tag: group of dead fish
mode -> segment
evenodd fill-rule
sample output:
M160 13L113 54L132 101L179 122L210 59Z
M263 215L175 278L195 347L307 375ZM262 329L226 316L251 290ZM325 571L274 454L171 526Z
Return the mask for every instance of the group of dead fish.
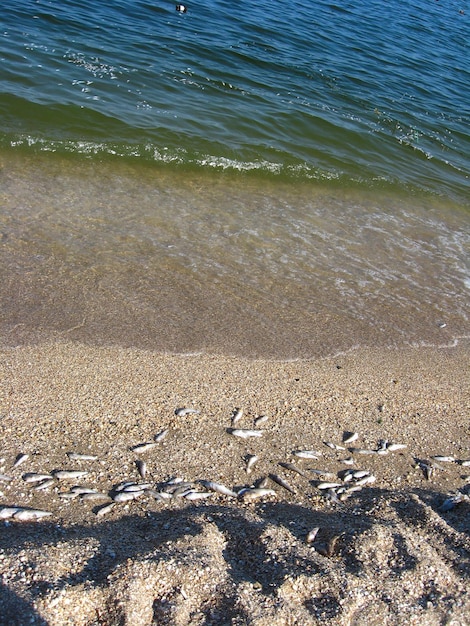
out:
M278 474L273 473L236 492L223 484L208 480L189 481L176 477L158 485L146 481L147 467L145 460L138 458L135 462L141 481L129 480L116 485L107 493L82 485L75 485L67 491L58 492L63 500L79 499L85 502L97 503L104 501L95 511L97 516L104 516L120 503L126 503L145 495L159 501L164 501L178 497L193 501L209 498L216 493L246 502L250 502L269 496L276 496L277 492L271 487L273 483L294 494L296 489L284 478ZM345 501L349 496L376 481L376 477L367 470L353 468L356 456L385 455L405 449L407 445L384 440L380 441L375 449L347 447L359 439L359 433L345 433L341 445L328 441L322 442L328 447L341 453L349 452L353 455L340 459L340 463L350 467L335 474L327 470L310 468L302 469L290 462L280 462L279 466L293 473L309 478L313 476L312 484L331 502ZM27 472L22 475L22 479L37 491L47 490L62 482L86 479L89 471L73 469L60 469L50 473ZM0 520L37 521L52 515L50 511L14 506L0 507ZM243 417L243 409L237 409L232 412L231 427L226 430L232 436L244 439L261 437L264 431L258 428L269 419L266 415L254 419L254 429L234 428ZM443 469L441 463L456 463L464 467L470 467L470 461L442 455L433 457L429 460L415 459L415 467L420 469L429 481L436 469ZM149 441L131 447L130 451L139 456L151 451L167 436L169 430L164 430ZM470 502L470 496L459 490L447 498L439 508L443 511L449 511L462 502ZM316 461L323 455L319 450L295 450L291 453L295 458ZM97 456L75 452L67 452L70 461L91 462L99 460ZM176 416L183 417L200 412L191 408L179 408L174 411ZM249 475L258 458L250 453L246 458L246 471ZM19 454L11 468L15 468L28 461L28 454ZM0 482L6 483L14 479L10 475L0 473ZM318 529L313 529L307 536L307 542L313 542ZM461 478L470 483L470 475ZM4 464L5 460L0 458L0 463Z

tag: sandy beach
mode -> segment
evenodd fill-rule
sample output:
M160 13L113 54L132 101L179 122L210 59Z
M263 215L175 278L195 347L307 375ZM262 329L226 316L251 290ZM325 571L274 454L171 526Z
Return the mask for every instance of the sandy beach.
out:
M282 362L201 355L176 355L58 341L2 350L1 359L1 571L0 624L86 625L99 624L257 624L468 624L470 556L469 518L470 400L468 341L451 348L362 349L324 359ZM135 499L120 503L116 497L124 482L145 486ZM23 521L21 511L44 510L51 514L37 521ZM263 431L261 436L239 437L230 429ZM295 456L300 449L317 451L317 459ZM206 480L226 486L230 495L217 492ZM104 495L84 497L77 484ZM266 476L265 492L243 491L258 485ZM199 412L175 415L177 408L192 408ZM62 475L62 471L85 471L86 476ZM250 455L259 457L248 472L246 463ZM132 448L144 443L152 443L144 453ZM339 486L330 490L318 488L329 481ZM355 442L342 443L351 433L358 433ZM27 482L34 474L44 474L42 481Z

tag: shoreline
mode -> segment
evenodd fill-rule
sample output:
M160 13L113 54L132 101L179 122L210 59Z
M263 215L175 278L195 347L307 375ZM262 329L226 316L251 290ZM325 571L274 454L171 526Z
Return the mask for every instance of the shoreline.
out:
M2 614L13 617L20 611L36 624L148 623L187 624L283 624L295 619L302 624L398 624L405 610L412 624L464 623L470 604L467 588L470 571L469 502L464 498L448 512L441 507L451 494L470 494L465 460L470 459L469 406L469 342L463 341L455 348L360 349L333 357L282 362L207 355L176 355L113 347L97 347L61 342L1 349L1 394L2 472L13 479L0 485L1 505L48 510L53 515L38 522L2 521L3 558L0 562L3 584ZM214 493L196 502L178 496L163 502L146 494L132 502L116 504L106 516L95 515L102 504L60 497L76 483L55 479L47 489L37 491L21 477L26 473L78 469L90 472L84 484L110 495L122 480L140 481L136 463L139 458L147 463L146 479L157 492L174 475L191 482L202 492L202 480L218 481L236 492L271 474L278 474L296 491L292 493L270 479L271 494L254 501ZM354 458L354 469L368 470L377 479L343 501L324 497L312 468L328 469L341 484L348 466L340 462L347 456ZM344 448L378 449L380 440L406 444L406 448L382 455L330 449L324 442L341 445L346 432L358 432L358 440ZM230 434L232 413L242 407L243 415L236 427L252 429L256 417L267 414L262 436L244 440ZM457 461L436 463L429 481L420 463L436 455L453 456ZM130 448L151 441L165 429L168 435L140 457ZM317 460L298 459L291 452L311 448L321 453ZM66 452L97 454L97 461L71 461ZM246 457L252 453L259 457L250 474L246 470ZM201 412L176 417L177 407L192 407ZM305 476L278 465L293 462ZM308 544L305 537L318 526L317 538ZM19 454L29 455L18 467L12 467Z

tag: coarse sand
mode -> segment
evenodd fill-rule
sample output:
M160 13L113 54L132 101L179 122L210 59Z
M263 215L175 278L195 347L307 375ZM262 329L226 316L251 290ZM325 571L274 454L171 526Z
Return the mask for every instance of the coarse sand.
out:
M0 623L11 625L229 625L331 624L336 625L461 625L470 623L470 466L470 397L468 343L462 341L455 348L360 349L325 359L282 362L201 355L172 355L115 347L91 347L76 343L58 342L2 349L0 365L0 475ZM96 514L116 496L119 483L147 483L147 490L128 502L116 502L107 513ZM201 481L218 482L236 493L265 479L268 492L255 499L217 493ZM345 479L349 469L366 470L375 478L356 491L343 491L358 481ZM243 409L235 428L262 430L261 437L239 438L230 432L235 410ZM51 514L37 521L23 521L10 510L44 510ZM88 500L72 488L78 484L104 493L103 500ZM88 471L83 477L59 479L58 470ZM33 472L53 476L46 482L25 482ZM297 450L317 450L316 460L294 456ZM336 491L318 488L324 478L340 485ZM140 454L130 448L146 442L156 444ZM67 452L95 456L96 460L71 458ZM175 415L177 408L193 408L199 412ZM359 435L352 444L341 443L351 432ZM247 460L251 454L259 458L248 473ZM390 441L407 446L390 452ZM273 479L274 475L285 480L291 492ZM263 414L267 419L256 427L255 420ZM169 487L170 478L182 479ZM360 455L358 449L376 451Z

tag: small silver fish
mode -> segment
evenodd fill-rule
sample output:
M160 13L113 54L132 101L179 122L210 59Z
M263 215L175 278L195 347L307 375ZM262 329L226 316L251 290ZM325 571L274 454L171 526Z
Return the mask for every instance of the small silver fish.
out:
M0 509L0 519L8 519L12 517L16 513L21 509L18 507L4 507Z
M237 493L220 483L214 482L215 481L199 480L200 484L202 484L205 488L218 493L232 497L237 497Z
M104 493L98 492L91 492L89 493L84 493L80 495L80 500L83 501L92 501L101 500L105 499L108 500L110 499L109 495Z
M233 412L231 420L232 425L234 425L240 421L243 415L243 409L239 408Z
M391 452L407 448L407 446L406 444L394 443L388 443L387 446L387 450L391 451Z
M377 454L377 450L368 449L356 448L349 448L349 451L356 454L365 455L370 455Z
M66 480L85 477L90 473L86 471L70 470L58 470L53 472L53 476L59 480Z
M47 479L51 479L53 475L49 474L43 473L28 472L28 473L23 474L22 478L25 482L30 483L40 482Z
M96 461L98 458L98 456L89 454L83 454L72 452L67 452L67 456L72 460L83 461Z
M50 478L36 484L33 488L35 491L39 491L47 489L56 484L54 479Z
M139 454L144 453L151 450L152 449L157 445L157 442L147 442L145 443L139 444L131 447L130 449L135 453Z
M252 468L254 464L258 461L258 456L254 455L248 455L247 459L246 460L247 464L246 467L246 471L247 473L251 473Z
M367 484L370 484L376 481L376 477L373 475L367 475L363 477L354 482L356 486L363 486Z
M169 431L168 430L167 428L159 433L154 437L154 441L158 443L159 442L160 442L165 438Z
M115 502L110 502L112 503L106 504L101 507L96 511L96 515L99 517L105 515L111 511L114 507L115 506Z
M327 470L321 469L308 468L310 469L307 471L310 471L316 475L325 478L332 478L336 475L334 473Z
M141 478L145 479L145 478L147 471L147 464L142 460L137 460L136 462L136 466Z
M461 460L460 463L461 466L465 467L469 467L470 465L470 460Z
M325 441L324 444L325 445L330 448L336 450L344 451L346 448L342 446L329 441Z
M184 498L191 501L194 501L207 498L213 496L213 492L201 492L194 490L190 490L183 495Z
M252 437L261 437L263 433L264 432L259 430L241 429L229 429L230 434L244 439Z
M192 408L177 408L175 411L175 415L179 417L183 417L190 414L197 414L201 413L197 410Z
M0 482L8 482L12 480L13 478L9 476L4 474L0 474Z
M29 458L29 455L27 454L19 454L16 458L16 459L12 467L15 468L22 464L24 462Z
M343 443L347 445L348 444L350 444L357 440L359 438L359 434L356 432L352 433L347 433L343 438Z
M123 491L116 493L112 496L112 500L115 502L121 503L130 501L136 499L144 493L143 489L138 491L133 491L131 492Z
M298 468L298 467L291 463L285 462L279 462L279 465L284 468L288 470L296 473L304 477L308 477L307 476L304 471Z
M325 490L334 489L338 487L341 487L341 483L333 482L321 482L317 484L316 483L316 487L321 490Z
M257 427L266 422L269 418L270 417L266 415L262 415L260 416L254 420L254 426Z
M36 521L49 516L53 513L46 511L42 510L28 509L20 509L12 515L13 519L21 521Z
M437 455L430 457L434 460L440 462L455 462L455 457L451 456Z
M291 493L295 494L296 493L294 489L280 476L276 474L269 474L270 479L277 483L277 484L285 489Z
M238 493L239 498L246 502L250 502L256 499L267 496L274 496L277 494L274 490L266 488L258 488L252 487L250 488L243 489Z
M322 456L322 453L318 451L312 450L297 450L292 452L293 455L299 458L306 459L311 459L315 460Z

